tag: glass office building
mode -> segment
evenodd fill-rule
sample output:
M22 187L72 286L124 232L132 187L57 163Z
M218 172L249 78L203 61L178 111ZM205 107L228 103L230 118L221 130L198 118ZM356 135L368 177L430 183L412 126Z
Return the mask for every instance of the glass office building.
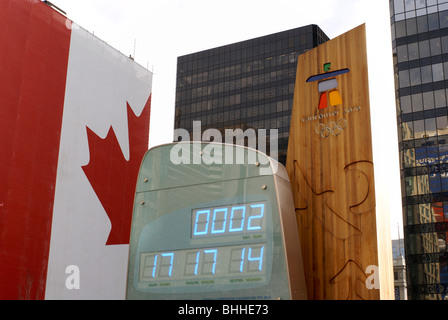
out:
M193 140L193 121L200 121L202 133L209 128L221 131L223 142L225 135L224 129L243 130L254 129L255 133L260 129L266 129L267 152L269 151L270 129L278 129L278 161L285 163L287 149L298 56L329 39L317 25L311 25L212 49L178 57L175 111L175 129L186 129L190 134L190 140ZM175 136L174 141L182 140Z
M448 0L390 0L391 24L392 33L399 142L403 204L403 213L406 255L408 299L431 300L448 299L447 241L448 223L448 44Z

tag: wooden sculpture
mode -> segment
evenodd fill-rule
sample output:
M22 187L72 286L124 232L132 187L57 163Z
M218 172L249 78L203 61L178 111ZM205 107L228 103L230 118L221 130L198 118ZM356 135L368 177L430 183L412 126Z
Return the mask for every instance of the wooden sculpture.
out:
M367 285L370 274L368 270L378 266L377 229L375 206L374 173L371 132L365 25L361 25L351 31L321 45L299 57L287 160L287 168L293 190L309 299L380 299L378 288Z

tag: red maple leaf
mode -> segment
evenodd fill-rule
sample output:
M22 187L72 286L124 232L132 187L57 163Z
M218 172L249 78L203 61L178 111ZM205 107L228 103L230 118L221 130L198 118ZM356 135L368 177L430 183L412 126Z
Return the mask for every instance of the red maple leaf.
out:
M148 149L150 108L151 102L151 96L150 96L139 118L134 113L127 102L127 107L129 142L129 160L126 160L124 156L112 126L111 127L105 139L102 139L86 126L90 152L90 160L88 165L82 167L96 194L107 214L111 222L112 226L106 245L110 245L129 244L134 197L138 173L143 156Z

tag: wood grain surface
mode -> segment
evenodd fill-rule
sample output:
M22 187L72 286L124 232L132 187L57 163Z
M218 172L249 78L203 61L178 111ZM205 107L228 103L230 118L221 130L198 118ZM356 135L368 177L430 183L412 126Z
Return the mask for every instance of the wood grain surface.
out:
M375 206L374 172L372 148L365 26L362 25L304 54L299 57L286 168L291 180L302 249L308 294L309 299L341 300L380 299L379 289L369 289L366 282L379 286L368 279L371 274L366 271L369 266L378 266L377 228ZM331 79L337 79L337 87L325 92L319 92L319 87L326 88L325 84L318 85L327 79L306 82L310 77L320 75L324 79L327 72ZM327 108L319 109L322 94L327 95ZM348 69L345 73L331 77L333 71ZM330 102L341 102L329 97L340 97L343 102L334 106Z

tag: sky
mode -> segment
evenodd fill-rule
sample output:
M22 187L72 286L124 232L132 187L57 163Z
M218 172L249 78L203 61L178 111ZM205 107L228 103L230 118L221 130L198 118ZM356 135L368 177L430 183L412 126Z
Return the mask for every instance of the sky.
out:
M390 199L401 198L398 163L398 146L395 138L397 134L389 7L389 0L230 0L222 1L214 0L50 0L67 13L67 17L127 56L132 55L137 63L155 73L153 77L150 146L172 142L174 121L175 85L177 57L204 50L315 23L332 39L364 23L366 24L369 68L369 76L372 125L374 141L374 154L382 155L374 158L376 175L379 171L379 179L376 179L378 192L384 192ZM391 233L393 239L398 238L398 231L403 237L401 215L401 201L391 201Z

